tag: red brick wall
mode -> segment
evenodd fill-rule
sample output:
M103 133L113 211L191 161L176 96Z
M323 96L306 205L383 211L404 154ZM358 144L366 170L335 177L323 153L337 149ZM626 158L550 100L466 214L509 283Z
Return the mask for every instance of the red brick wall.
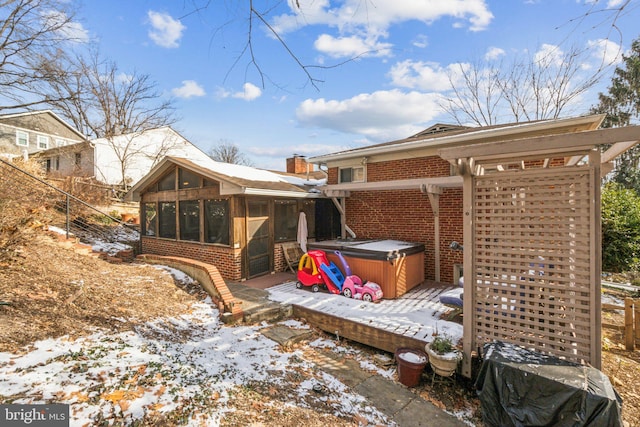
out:
M435 275L434 217L428 196L417 189L413 190L351 191L351 196L346 199L346 208L347 224L356 234L358 238L373 239L390 239L424 243L425 247L425 278L433 280ZM463 243L463 221L462 188L447 189L439 196L440 216L440 281L453 283L453 265L463 263L462 251L451 251L448 246L454 240ZM367 182L408 179L451 175L449 163L438 157L419 158L367 164ZM337 183L337 168L330 168L329 177L331 183Z
M429 177L441 177L450 175L450 166L449 162L438 157L423 157L367 164L367 182L385 181L390 180L409 179ZM329 174L329 180L333 176ZM336 172L336 183L337 181L337 170Z
M225 279L237 281L241 280L241 251L238 249L227 248L211 245L204 245L196 242L176 241L156 238L142 237L142 253L146 253L167 256L175 256L193 259L216 266L220 273Z
M203 245L195 242L177 241L162 239L142 237L142 253L166 256L175 256L193 259L214 265L219 271L222 276L227 280L240 281L242 278L241 250L237 249L233 249L210 245ZM287 271L288 267L285 260L281 244L279 243L274 246L274 271L277 272Z

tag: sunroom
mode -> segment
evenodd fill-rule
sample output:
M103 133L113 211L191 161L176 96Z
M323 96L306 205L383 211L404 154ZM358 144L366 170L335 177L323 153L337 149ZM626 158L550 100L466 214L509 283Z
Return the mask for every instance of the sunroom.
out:
M276 271L283 271L286 266L281 247L283 243L296 240L301 212L305 215L308 239L336 237L339 232L339 216L330 200L325 199L316 187L326 182L294 174L276 173L245 166L222 163L211 160L191 160L167 156L130 190L127 199L140 202L141 227L141 252L162 255L179 256L198 260L216 265L223 277L229 280L243 280Z

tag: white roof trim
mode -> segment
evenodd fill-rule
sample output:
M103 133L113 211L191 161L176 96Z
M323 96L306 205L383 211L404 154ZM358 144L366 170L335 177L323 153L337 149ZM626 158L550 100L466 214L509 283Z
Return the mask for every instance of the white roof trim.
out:
M351 150L343 152L312 157L307 160L311 163L325 163L333 161L384 154L429 147L439 147L443 148L451 144L467 142L471 144L490 137L509 136L515 139L522 133L571 125L586 124L593 124L598 127L604 116L600 115L590 115L563 119L549 120L536 122L518 123L508 126L486 129L479 128L475 131L448 136L430 137L393 144Z
M415 189L420 190L425 186L430 186L444 188L461 188L463 183L463 177L457 176L439 177L400 180L383 181L375 182L345 183L323 186L318 189L326 192L341 191L371 191L394 190Z

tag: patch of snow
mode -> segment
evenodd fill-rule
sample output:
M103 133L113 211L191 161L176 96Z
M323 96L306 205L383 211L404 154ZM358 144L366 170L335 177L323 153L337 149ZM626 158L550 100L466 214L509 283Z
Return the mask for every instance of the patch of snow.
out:
M354 393L331 375L314 371L312 364L304 359L301 349L283 354L278 344L259 333L260 326L224 326L219 319L219 312L209 299L193 306L189 314L167 319L160 319L140 325L136 330L120 333L100 332L77 339L63 338L38 341L26 355L0 353L0 388L3 396L15 398L12 402L18 404L31 404L53 402L71 404L71 426L92 425L99 419L121 414L125 424L133 424L145 414L154 411L165 413L180 408L187 408L189 417L185 425L219 425L226 412L233 410L230 404L234 387L257 381L267 381L282 389L290 388L290 400L297 405L301 395L324 401L333 406L337 416L363 416L370 425L389 425L389 420L363 397ZM311 391L311 383L304 382L295 388L285 381L286 373L295 368L314 373L327 392L320 395Z
M397 357L407 362L417 364L425 364L427 363L427 359L424 355L411 351L405 351L397 353Z
M431 301L427 298L423 299L412 298L411 294L406 294L399 298L392 300L381 300L375 304L324 292L313 293L306 289L297 289L293 281L267 289L270 299L281 303L301 305L313 309L326 312L335 316L374 326L378 325L383 329L392 327L397 331L404 331L407 335L419 337L429 342L436 333L448 335L455 343L462 339L463 327L458 323L445 320L440 317L451 310L437 301Z
M326 183L326 179L316 180L308 180L294 176L284 175L269 171L249 166L219 162L209 158L200 158L196 159L188 159L200 166L218 173L229 176L253 181L276 182L286 182L295 185L322 185Z
M171 267L155 264L151 267L158 269L169 272L176 282L185 285L192 285L198 282L190 276L180 270Z

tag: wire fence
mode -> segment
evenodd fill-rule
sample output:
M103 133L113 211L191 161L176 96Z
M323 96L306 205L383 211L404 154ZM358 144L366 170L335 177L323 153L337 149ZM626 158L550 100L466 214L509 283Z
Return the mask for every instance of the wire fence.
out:
M94 244L95 242L118 243L136 248L139 237L136 227L98 209L77 197L49 183L32 172L21 168L13 163L0 159L0 200L12 201L35 212L39 210L51 212L49 227L58 227L69 238L74 237L85 243Z

